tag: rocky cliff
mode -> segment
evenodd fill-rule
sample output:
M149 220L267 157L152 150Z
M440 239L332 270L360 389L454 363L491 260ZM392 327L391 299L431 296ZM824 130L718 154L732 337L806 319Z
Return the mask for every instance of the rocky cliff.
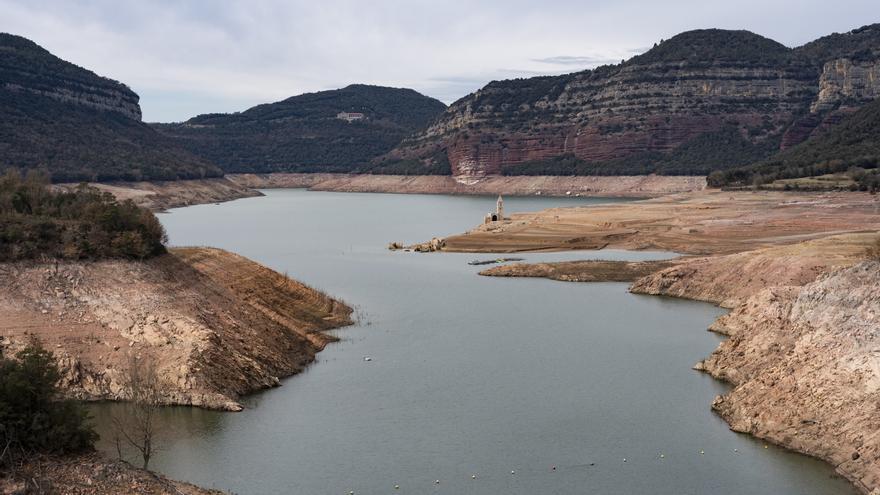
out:
M43 96L59 101L105 111L115 112L134 120L141 120L141 113L138 95L125 85L59 59L35 43L24 38L0 32L0 80L5 91L28 93Z
M142 122L138 95L125 85L60 59L31 41L18 36L0 33L0 172L7 168L48 169L54 181L125 180L169 180L218 176L222 172L212 164L189 153Z
M878 54L863 47L880 47L880 24L845 35L822 39L796 50L746 31L701 30L682 33L621 64L561 76L495 81L454 103L437 122L410 138L383 159L387 161L419 159L428 164L440 153L449 160L453 175L474 176L504 173L568 173L608 175L651 172L683 174L698 174L748 163L778 151L782 138L798 121L803 130L786 135L788 147L808 137L830 112L849 106L858 106L878 95L880 81L876 77ZM671 161L666 158L689 143L697 143ZM569 156L569 166L552 160Z

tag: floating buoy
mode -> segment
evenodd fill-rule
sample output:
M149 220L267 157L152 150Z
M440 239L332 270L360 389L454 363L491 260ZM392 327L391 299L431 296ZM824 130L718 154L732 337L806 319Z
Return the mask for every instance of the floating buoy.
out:
M623 462L627 462L627 459L625 458L623 458Z
M555 465L550 468L554 471L556 471L557 467Z
M511 470L510 474L512 475L515 474L515 471Z
M372 361L372 358L370 356L366 356L362 359L366 362L368 362Z
M433 483L438 484L440 483L440 480L434 480L436 481Z
M701 456L702 455L705 453L702 449L700 452Z
M734 452L738 452L738 448L737 450L735 447Z
M349 495L354 495L355 492L353 491L349 491Z
M476 478L477 480L477 477L474 473L471 478L475 480Z
M768 445L766 443L764 446L765 449L768 449Z
M592 462L588 464L591 466L595 466L595 464L596 463Z
M665 455L661 453L659 456L661 459L666 457L665 456Z
M400 488L399 485L394 485L394 489L396 490Z

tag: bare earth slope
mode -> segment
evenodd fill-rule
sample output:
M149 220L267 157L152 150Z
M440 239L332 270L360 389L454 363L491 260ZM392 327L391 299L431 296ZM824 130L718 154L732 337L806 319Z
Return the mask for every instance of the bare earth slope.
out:
M776 246L727 255L687 259L672 267L655 272L635 281L630 291L637 293L672 296L715 303L727 308L732 308L764 289L776 286L802 286L813 281L819 276L839 268L851 266L863 260L868 247L878 236L873 233L838 235L781 246Z
M736 386L731 392L716 399L712 407L731 424L732 428L826 460L865 493L880 494L880 344L880 262L867 262L832 273L802 287L778 287L762 291L716 322L712 329L731 336L698 367Z
M127 371L133 356L152 358L156 363L165 389L164 402L231 410L241 409L237 399L243 394L278 385L280 378L299 372L331 338L321 331L349 324L351 309L336 300L240 256L217 249L188 247L144 262L117 261L1 264L0 271L0 345L12 353L36 335L56 355L64 372L63 387L71 397L89 400L129 398Z

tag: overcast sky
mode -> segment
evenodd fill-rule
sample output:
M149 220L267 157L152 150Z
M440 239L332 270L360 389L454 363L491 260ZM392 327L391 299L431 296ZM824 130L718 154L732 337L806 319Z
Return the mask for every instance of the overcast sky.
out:
M571 72L623 59L646 50L655 42L685 30L710 27L750 30L793 47L832 32L843 32L880 20L879 0L725 0L499 0L495 1L295 0L210 1L206 0L0 0L0 30L28 37L60 57L131 86L140 96L145 121L181 121L199 113L240 111L259 103L275 101L300 93L342 87L353 82L412 88L449 103L495 79Z

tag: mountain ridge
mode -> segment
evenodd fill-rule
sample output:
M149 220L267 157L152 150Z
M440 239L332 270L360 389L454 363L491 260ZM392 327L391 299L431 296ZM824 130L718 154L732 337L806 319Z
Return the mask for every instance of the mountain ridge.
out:
M40 170L48 172L54 182L125 180L168 180L213 177L223 175L218 168L178 147L142 122L138 95L125 85L58 58L31 40L15 35L0 33L0 172L7 169Z
M688 167L672 166L676 173L708 174L713 171L741 166L770 156L781 147L790 147L815 136L880 93L880 25L869 25L844 34L829 35L793 49L749 31L709 29L683 32L624 62L570 74L492 82L452 104L436 122L424 130L408 137L400 146L376 161L388 164L402 161L430 166L434 156L446 155L453 175L472 176L525 173L604 175L638 173L664 173L663 159L682 146L698 139L731 145L715 149L704 165ZM567 155L574 158L578 166L558 168L552 163ZM730 140L729 127L735 128L740 138Z
M444 104L410 89L357 84L353 84L340 89L301 94L276 102L257 105L241 112L226 114L202 114L181 123L167 124L152 124L154 128L194 153L217 164L227 172L267 173L280 171L309 172L371 171L371 160L389 151L411 132L427 125L446 108ZM363 114L350 121L337 117L342 111Z

